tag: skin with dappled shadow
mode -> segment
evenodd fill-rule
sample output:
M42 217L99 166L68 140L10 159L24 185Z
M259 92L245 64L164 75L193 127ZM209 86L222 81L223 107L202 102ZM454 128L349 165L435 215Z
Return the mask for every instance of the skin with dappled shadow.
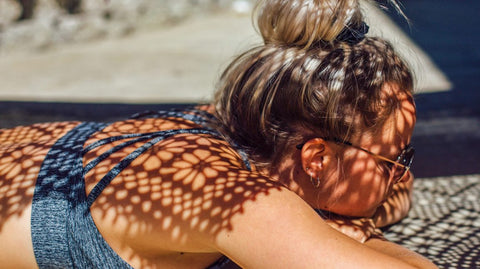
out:
M25 209L30 206L33 195L35 183L41 165L46 154L57 139L74 127L77 123L50 123L48 124L37 124L26 127L19 127L11 129L0 130L0 232L7 219L14 217L20 217Z
M178 249L177 254L190 251L199 234L206 234L212 240L219 231L233 229L230 221L233 215L242 214L242 204L248 200L254 200L256 195L263 193L267 194L270 188L278 188L278 185L257 174L247 171L240 156L226 142L209 136L188 134L171 137L160 142L138 158L115 178L102 193L92 207L92 214L101 232L114 249L128 260L138 261L143 266L150 261L140 256L148 257L150 253L161 253L172 256L172 250L165 250L165 244L171 249ZM157 130L169 130L183 128L194 128L198 126L182 119L148 119L140 121L127 121L113 124L87 141L87 145L99 139L125 133L136 133ZM132 146L121 150L99 164L86 175L87 194L96 184L114 165L139 146L134 144ZM118 141L112 145L106 145L86 154L84 164L88 163L106 150L125 141ZM147 241L151 242L140 251L131 251L132 246ZM219 257L216 253L207 256L207 265ZM205 249L206 253L215 252L211 249ZM175 259L180 260L177 255L173 255Z
M140 156L112 180L91 206L91 213L99 230L109 245L125 260L136 267L164 266L180 268L194 263L204 268L222 256L215 250L198 243L199 239L213 241L219 232L233 229L230 218L243 212L243 203L254 200L258 194L268 194L270 189L279 189L279 185L255 172L251 172L246 169L242 159L234 149L224 141L209 135L181 134L162 140ZM1 131L0 163L1 167L0 183L1 215L0 228L9 221L15 223L20 215L27 219L25 211L30 208L37 175L43 160L49 149L58 138L78 123L57 123L15 128ZM188 120L171 118L159 119L129 120L112 124L94 135L86 142L85 147L103 138L131 133L143 133L163 130L186 129L200 127ZM111 170L115 165L143 143L139 142L121 149L99 163L85 175L86 190L87 196L105 174ZM94 149L85 154L83 162L86 165L109 149L129 139L112 142Z
M202 107L212 114L196 110L142 113L132 119L109 124L83 123L72 129L77 123L62 123L63 131L46 135L49 145L31 146L39 141L31 139L28 144L16 139L12 130L3 130L5 148L16 148L0 156L0 163L9 169L2 186L5 216L0 233L0 262L7 267L35 267L35 261L31 241L35 247L37 260L48 265L62 259L50 253L50 245L62 245L59 254L74 266L83 267L85 260L99 268L107 262L126 267L126 263L139 268L204 268L225 255L240 266L248 268L384 268L386 263L395 268L435 268L429 261L402 247L384 240L376 227L399 221L408 212L411 174L407 173L413 152L409 146L415 122L415 108L411 95L413 80L408 68L395 53L390 44L379 38L365 36L367 29L356 1L287 1L260 0L256 13L259 30L265 43L241 54L222 72L212 106ZM22 185L12 180L23 177L27 165L39 174L32 204L33 178ZM38 223L48 225L48 231L67 235L51 241L52 232L44 234ZM40 148L36 163L29 162L29 154ZM32 209L32 238L28 237L30 230L28 217ZM28 198L19 206L9 206L21 201L22 193ZM55 225L45 216L54 211ZM62 212L67 212L65 231ZM52 145L52 150L47 155L46 148ZM18 251L23 258L13 258ZM25 160L18 152L27 154Z
M411 96L406 95L401 97L402 109L390 116L385 125L381 128L367 130L353 137L350 141L355 147L336 142L319 138L312 134L312 147L307 142L301 150L290 150L290 154L285 154L282 166L276 167L279 179L298 178L305 173L310 174L315 181L318 176L320 180L320 188L314 188L310 178L306 178L306 181L296 180L289 182L284 182L290 189L295 191L314 208L330 211L344 215L370 217L376 211L378 206L386 201L392 203L401 204L404 212L408 211L409 203L409 190L412 186L408 179L413 179L411 174L405 175L401 181L406 183L395 184L395 175L401 175L404 170L400 167L361 150L356 147L361 147L391 160L395 161L405 147L409 144L415 121L415 110ZM298 164L305 154L315 154L315 143L321 146L318 152L322 154L322 169L318 171L311 167L306 171L307 164ZM393 94L397 93L395 87L388 90ZM393 208L386 203L385 207ZM395 202L389 201L395 198Z
M279 184L255 171L248 171L241 157L227 142L207 134L179 134L161 141L142 154L112 180L91 206L91 213L100 232L110 246L125 260L138 267L165 266L183 267L193 263L205 267L222 256L218 251L197 242L215 240L217 233L234 229L231 221L234 216L243 213L243 204L248 201L254 201L259 194L267 195L271 189L281 190ZM31 205L36 177L46 153L56 140L79 123L62 123L42 124L5 130L0 133L1 143L0 163L1 167L1 225L10 222L15 223L20 216L29 217L25 212ZM171 118L147 118L147 119L116 122L91 136L83 148L104 138L136 133L148 133L161 130L192 129L200 126L185 119ZM326 211L324 216L332 227L362 241L369 237L382 235L370 218L347 217ZM398 190L376 212L374 219L378 226L389 224L403 217L409 208L409 190L400 184L395 186ZM87 195L112 168L145 142L137 142L115 152L101 161L85 174L86 191ZM84 155L83 161L84 167L110 149L133 138L125 138L93 149ZM369 197L353 191L352 197L359 197L358 204ZM323 200L318 189L309 188L316 193L316 200ZM389 178L388 171L378 166L385 178ZM331 191L329 182L321 185L327 191ZM337 191L342 189L341 181L334 184ZM289 173L298 173L287 169L282 174ZM370 156L354 156L361 159ZM363 167L363 174L369 167ZM336 200L333 207L341 201ZM379 196L375 193L368 196Z
M368 244L375 238L383 239L378 227L396 222L405 216L410 205L409 197L411 181L394 185L392 179L395 170L373 156L354 148L316 138L307 142L305 147L313 148L314 155L318 140L322 143L324 160L333 156L331 163L323 162L325 172L320 187L314 187L308 175L302 172L303 162L308 154L293 147L285 155L277 174L263 170L248 170L242 157L226 140L211 134L198 134L187 133L174 135L159 141L119 172L94 201L90 209L96 226L105 240L118 255L134 267L143 268L155 267L170 268L206 267L222 257L223 253L213 246L227 234L244 229L238 222L238 217L253 212L245 209L248 204L254 204L273 193L293 191L312 207L324 210L322 216L330 226L358 241ZM0 239L5 242L19 239L18 234L29 234L29 227L24 225L28 220L36 177L45 156L54 142L79 123L64 123L40 124L27 127L21 127L0 131L1 147L0 163L2 167L0 197L2 202ZM170 117L129 120L112 123L102 130L91 135L84 145L84 149L104 139L126 135L124 138L92 148L84 154L82 162L85 169L85 190L88 195L116 165L145 144L145 141L132 143L108 155L108 151L136 137L128 134L150 133L165 130L193 129L203 127L187 119ZM414 121L412 104L409 99L404 102L404 109L389 121L382 132L354 137L351 142L394 160L403 147L408 144ZM21 265L35 266L35 260L33 255L26 257ZM95 166L89 167L98 158L102 158ZM30 244L31 238L26 237L24 243ZM248 222L254 228L258 223ZM321 226L321 217L316 220ZM409 173L405 181L412 177Z

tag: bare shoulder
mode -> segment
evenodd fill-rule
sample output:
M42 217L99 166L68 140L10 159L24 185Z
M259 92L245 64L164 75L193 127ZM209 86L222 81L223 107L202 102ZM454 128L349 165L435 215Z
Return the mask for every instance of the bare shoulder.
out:
M275 183L255 172L249 171L240 154L224 140L211 134L193 133L186 133L172 136L159 141L152 146L118 174L104 190L92 206L91 211L98 228L109 244L123 257L136 257L141 260L140 256L155 253L164 257L172 257L179 253L206 255L221 255L213 243L219 232L232 229L231 221L234 215L243 214L245 201L254 201L259 194L280 188ZM113 154L100 163L86 175L87 193L117 164L146 142L142 141L131 145ZM137 121L114 124L108 129L106 134L97 134L87 144L99 139L103 136L111 136L115 134L137 132L145 123L136 126ZM149 131L168 128L194 128L187 122L176 122L174 127L172 121L152 120ZM85 165L107 150L99 148L97 151L86 154L84 158ZM158 128L157 123L163 127Z
M160 141L139 156L110 183L93 206L111 209L116 207L115 213L121 215L132 215L137 219L150 222L155 224L154 230L164 233L174 232L178 229L184 231L187 227L177 228L172 231L174 223L186 223L190 232L196 230L216 232L224 227L229 227L228 217L243 210L238 202L265 190L274 187L274 183L254 172L250 172L239 153L224 140L209 134L187 133L173 136ZM87 193L109 171L119 162L145 142L143 141L122 149L100 163L86 175ZM97 152L88 153L84 159L85 165L107 150L99 148ZM119 129L127 128L125 124L118 125ZM166 224L158 225L158 221ZM184 126L174 126L179 129Z
M332 229L297 195L260 174L246 169L241 156L225 141L209 134L177 134L160 141L137 158L108 185L92 206L91 211L98 229L113 249L126 260L137 266L185 267L193 261L200 267L208 265L223 253L242 266L259 268L296 267L304 268L315 265L331 268L346 268L361 264L358 268L381 268L386 264L393 264L396 268L409 267L401 262L353 240ZM101 162L86 176L87 190L104 176L117 162L139 147L133 144L126 149L115 154ZM85 156L87 161L95 157L98 153Z
M249 171L237 151L225 141L211 135L199 134L179 134L160 141L143 154L139 156L108 185L92 206L91 212L99 230L113 249L123 257L134 257L138 260L147 253L161 255L167 259L178 253L224 253L235 252L234 259L243 251L234 247L235 244L252 250L267 243L275 237L280 238L288 233L270 233L280 227L285 227L307 219L314 219L317 226L320 219L311 208L293 193L258 173ZM101 162L86 175L87 193L117 163L141 145L133 144ZM112 125L105 135L126 132L136 132L145 125L134 121ZM86 164L107 149L98 149L98 151L87 154L83 160ZM158 129L158 123L163 127L173 123L169 121L160 122L156 120L150 122L153 130ZM101 138L102 134L97 134L92 141ZM179 129L185 126L168 126ZM270 234L271 238L261 237Z
M334 230L323 221L300 197L285 188L271 188L266 192L257 193L254 199L245 200L242 205L243 211L238 214L231 216L229 229L224 229L216 237L214 246L243 268L385 268L386 263L394 268L437 268L422 257L393 243L386 242L362 244Z

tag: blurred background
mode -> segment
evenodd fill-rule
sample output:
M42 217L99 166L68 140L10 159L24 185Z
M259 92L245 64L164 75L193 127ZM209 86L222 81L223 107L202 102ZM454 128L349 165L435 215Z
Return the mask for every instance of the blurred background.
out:
M211 100L216 81L221 71L237 53L261 42L251 23L252 0L0 0L0 128L49 121L76 120L109 121L125 118L137 112L205 103ZM380 7L364 1L363 7L371 27L370 34L382 36L391 41L415 72L417 79L417 97L418 120L413 139L417 152L413 170L416 177L429 177L480 174L480 87L477 81L480 77L480 0L453 1L439 0L402 0L403 9L410 22L400 16L384 1L378 1Z

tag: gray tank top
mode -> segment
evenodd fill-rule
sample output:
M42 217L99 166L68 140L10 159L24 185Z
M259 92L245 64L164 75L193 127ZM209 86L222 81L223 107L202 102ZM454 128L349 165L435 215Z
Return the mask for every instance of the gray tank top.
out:
M45 157L36 182L32 206L31 226L32 240L36 260L39 268L131 268L131 266L115 253L100 234L89 211L91 205L112 180L135 159L154 145L164 139L174 135L187 133L198 134L206 134L219 138L219 134L214 130L205 127L199 128L170 130L147 133L134 133L111 137L97 141L84 148L84 143L94 133L106 127L105 123L86 122L80 124L70 131L56 142ZM138 142L145 143L123 159L105 175L87 196L85 190L84 175L102 161L115 152L123 148ZM174 117L186 119L201 124L209 120L210 115L201 111L191 110L186 112L172 111L139 114L134 118L151 117ZM126 141L113 147L90 162L83 166L82 158L85 153L98 147L119 140ZM243 152L239 151L244 160L246 166L250 171L250 163ZM219 268L218 263L212 267Z

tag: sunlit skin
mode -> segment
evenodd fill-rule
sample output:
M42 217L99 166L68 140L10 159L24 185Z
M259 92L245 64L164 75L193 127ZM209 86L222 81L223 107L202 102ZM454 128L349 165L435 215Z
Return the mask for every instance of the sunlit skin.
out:
M342 160L342 169L338 169L334 172L335 176L325 178L326 191L332 194L329 199L321 208L325 208L340 214L358 216L372 216L378 206L381 204L391 195L394 183L393 179L384 162L363 151L351 147L337 146L330 142L327 146L337 147L341 147L345 150ZM409 144L415 122L415 110L414 106L409 99L405 99L402 103L401 110L390 118L380 132L372 135L366 135L352 139L352 143L358 145L372 152L394 159L397 157L405 146ZM406 176L403 180L409 179ZM338 181L334 180L336 177Z
M409 172L402 183L394 186L393 173L386 168L385 159L394 159L409 142L415 121L415 109L410 93L413 87L412 73L388 42L378 37L366 36L368 29L358 0L262 0L257 2L252 19L263 41L234 58L219 76L211 106L199 108L209 110L216 120L201 111L190 111L193 115L181 115L174 113L143 114L133 119L115 122L100 130L98 124L83 124L72 132L79 122L40 124L0 131L0 264L2 268L36 268L34 249L46 252L45 263L91 259L95 267L105 267L110 260L105 254L117 261L119 257L135 268L206 268L224 255L242 268L350 268L369 269L436 268L434 264L418 254L385 239L378 228L403 219L409 208L412 176ZM349 137L350 146L322 138L322 134ZM55 225L42 229L49 221L49 209L56 212ZM56 245L65 257L59 258L49 256ZM102 247L92 246L84 241L97 241L99 235ZM96 228L81 223L93 220ZM80 262L73 261L72 267L86 266ZM30 235L41 230L43 238ZM93 252L108 247L107 253ZM193 121L197 116L205 119Z
M305 143L301 152L292 147L291 153L286 153L278 174L273 173L273 177L277 179L294 191L313 207L330 211L347 216L354 216L371 217L377 209L392 193L394 184L390 172L386 167L384 162L361 150L319 138L315 138ZM391 159L395 159L406 145L409 144L415 123L415 107L411 97L406 95L401 98L401 107L375 134L368 133L354 137L349 141L368 150ZM395 87L386 86L384 91L390 94L397 94ZM316 181L317 176L321 183L318 189L313 187L310 176ZM410 179L411 175L407 175L401 180L405 182Z
M162 268L204 268L223 256L213 247L216 234L224 230L232 229L231 217L243 211L243 203L280 186L266 177L246 171L240 156L225 141L203 135L179 135L161 142L137 159L109 184L90 209L98 229L109 244L122 258L137 268L155 267ZM3 266L14 268L32 268L36 266L31 243L30 230L31 205L36 177L44 157L55 141L79 123L47 124L4 130L0 133L0 218L0 261ZM147 119L117 122L92 136L86 145L100 139L125 133L149 132L166 129L192 128L198 126L186 120L170 119ZM120 160L136 148L138 143L113 154L85 175L87 195L103 176ZM99 148L85 155L84 160L85 165L121 140ZM28 255L18 250L23 249Z
M349 259L338 261L333 256L348 253L353 262L373 254L372 250L360 248L358 243L336 232L323 222L308 205L342 214L370 217L391 191L392 184L378 166L378 160L353 148L343 148L333 143L316 139L306 143L303 151L293 150L291 155L299 155L296 161L286 158L282 173L259 171L247 172L240 156L227 142L207 135L175 135L162 141L137 159L114 179L91 206L91 213L99 231L115 252L135 268L204 268L225 254L244 267L301 266L305 261L325 266L333 262L342 268L348 267ZM79 123L45 124L0 131L0 263L7 268L36 268L30 236L31 202L37 173L49 148L55 141ZM381 136L368 138L362 137L351 141L372 151L393 158L409 140L414 122L414 106L406 99L395 121L383 129L397 131L383 132ZM129 120L115 123L90 137L86 145L103 138L124 133L149 132L159 130L199 127L188 120L170 119ZM112 155L86 174L85 178L87 195L95 185L117 162L140 145L133 145ZM410 203L405 201L385 207L376 221L386 223L391 222L393 209ZM84 165L120 141L94 149L83 157ZM312 172L321 174L321 186L314 189L309 177ZM367 263L399 262L382 255L378 260L365 259ZM340 152L344 155L341 173L335 156ZM300 246L292 244L287 239L292 237L303 242ZM326 251L331 251L332 260L323 256ZM333 227L341 230L349 225L338 228L338 221ZM389 244L381 249L397 248ZM399 194L400 200L409 194ZM401 256L406 250L399 250ZM399 216L392 216L397 221ZM327 242L342 242L333 244Z

